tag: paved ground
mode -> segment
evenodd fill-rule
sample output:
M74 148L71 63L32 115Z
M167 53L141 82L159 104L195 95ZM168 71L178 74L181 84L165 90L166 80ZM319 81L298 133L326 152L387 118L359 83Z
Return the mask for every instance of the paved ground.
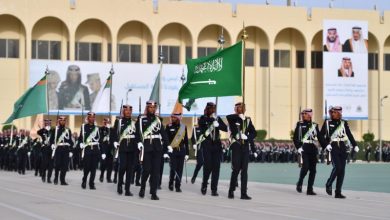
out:
M250 201L244 201L237 199L231 200L227 199L228 182L224 180L220 181L219 197L210 197L210 189L207 196L200 195L200 179L194 184L182 184L183 193L170 192L167 188L166 175L163 182L163 190L159 191L160 201L151 201L148 194L143 200L136 196L132 197L118 196L115 192L115 184L96 182L97 191L82 190L80 186L81 171L72 171L66 176L70 186L56 186L51 184L43 183L30 172L23 176L8 172L0 172L0 219L70 219L74 220L81 219L157 219L161 220L168 219L184 219L188 220L195 219L270 219L274 220L283 219L351 219L355 220L362 219L390 219L390 193L353 191L345 190L346 200L339 200L326 195L323 188L314 188L319 195L314 197L296 193L293 185L253 182L249 183L249 193L254 199ZM139 188L132 186L132 192L137 195ZM240 192L235 192L237 197Z

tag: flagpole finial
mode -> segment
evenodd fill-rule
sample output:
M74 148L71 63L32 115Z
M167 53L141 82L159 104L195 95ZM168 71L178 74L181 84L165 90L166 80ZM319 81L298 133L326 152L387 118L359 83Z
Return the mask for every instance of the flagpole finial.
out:
M164 56L162 51L161 49L159 56L159 62L163 62L165 57Z
M45 74L47 76L50 74L49 71L48 65L46 65Z
M110 75L114 75L115 73L113 66L113 65L112 63L111 68L109 72Z
M243 40L247 40L248 39L248 35L245 28L245 24L243 21L243 32L241 36L242 41Z
M184 72L184 67L182 70L182 74L180 80L181 78L182 84L186 79Z

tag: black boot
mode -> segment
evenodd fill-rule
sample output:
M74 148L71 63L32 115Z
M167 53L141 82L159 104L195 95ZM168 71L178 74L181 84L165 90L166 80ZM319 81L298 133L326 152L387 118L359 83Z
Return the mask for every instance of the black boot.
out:
M251 200L252 198L245 193L246 194L242 194L240 199L245 200Z
M102 182L103 182L103 175L100 175L99 181Z
M176 192L182 193L181 192L183 191L179 188L176 188Z
M118 184L117 187L117 191L119 195L122 195L123 191L122 186L122 184Z
M171 184L170 182L168 187L170 191L173 191L174 188L172 182Z
M84 180L81 185L82 189L86 189L86 182Z
M314 189L308 189L307 191L307 195L318 195L312 190Z
M142 198L144 198L145 194L145 189L143 188L141 188L139 193L139 197Z
M125 194L125 196L133 196L133 195L130 191L126 191Z
M297 183L296 187L296 191L300 193L302 193L302 185L298 185Z
M326 184L326 192L328 195L332 195L332 186L327 186Z
M196 179L197 178L193 177L191 179L191 183L194 184Z
M217 196L215 197L219 196L218 192L215 190L216 191L212 191L211 195L213 196Z
M344 199L347 197L345 196L340 193L335 193L335 198Z
M152 194L151 196L151 200L159 200L159 198L156 194Z
M234 192L229 190L228 195L229 200L230 199L234 199Z

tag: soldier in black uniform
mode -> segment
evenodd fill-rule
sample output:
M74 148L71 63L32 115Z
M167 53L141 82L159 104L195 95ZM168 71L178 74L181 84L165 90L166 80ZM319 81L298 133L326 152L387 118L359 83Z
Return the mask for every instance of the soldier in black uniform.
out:
M114 148L112 143L110 140L111 133L110 120L109 118L104 118L103 121L103 126L100 127L100 143L101 157L102 157L100 165L100 171L101 171L99 180L103 183L104 175L105 170L106 172L106 180L108 183L112 183L111 176L113 165L113 159L114 155L113 154Z
M58 124L55 128L51 130L50 139L50 144L52 147L53 152L52 155L54 156L55 172L54 184L58 185L58 178L60 175L60 185L68 185L65 180L67 169L68 171L69 159L70 147L74 144L71 136L72 134L71 130L65 126L66 124L66 117L61 115L58 119Z
M41 165L40 169L42 182L46 182L46 175L47 177L47 183L51 183L51 179L53 168L53 161L54 163L52 156L52 149L49 143L50 137L51 124L51 120L49 119L45 119L44 122L44 128L42 128L37 132L40 137L41 141L41 150L42 158Z
M255 153L254 139L256 136L256 131L250 118L245 116L245 106L242 102L235 104L235 114L228 115L227 118L231 134L232 143L230 147L232 155L232 171L229 190L228 194L228 198L233 199L239 173L241 172L241 199L248 200L252 199L247 194L248 169L249 155L250 147ZM254 156L257 157L257 152L256 155Z
M332 162L333 168L330 176L326 183L326 191L328 195L332 195L332 185L337 176L337 178L335 194L335 198L339 198L343 199L347 197L341 194L343 181L345 173L346 160L347 156L347 150L349 143L356 147L352 148L356 152L360 151L346 121L342 119L342 108L338 106L336 107L332 107L330 111L330 120L325 120L321 130L321 134L325 139L328 144L326 147L326 150L331 153Z
M309 176L307 188L307 195L317 195L313 190L313 186L315 178L316 172L316 165L318 160L317 158L318 150L314 142L316 138L319 140L321 146L324 148L326 145L325 141L322 135L320 134L318 126L319 125L312 121L312 116L313 112L312 109L306 109L301 112L302 120L298 122L295 129L293 138L294 144L297 149L299 155L297 156L302 156L302 165L298 182L296 188L297 192L301 193L303 181L308 171L310 171Z
M224 131L227 132L227 127L220 117L215 116L216 109L216 105L210 101L206 106L205 110L205 114L199 118L199 127L201 131L201 134L199 138L200 146L203 150L204 165L203 180L201 188L201 192L204 196L207 191L207 186L210 175L212 175L211 180L211 186L212 196L219 196L218 192L217 192L221 160L222 146L220 138L220 131Z
M22 129L20 130L20 134L18 137L17 145L18 149L16 150L17 160L18 173L24 175L25 175L26 168L28 159L28 150L29 140L28 135L27 137L24 129Z
M81 187L84 189L86 188L86 183L89 173L90 175L89 182L89 186L92 191L96 189L94 182L97 166L99 162L101 156L100 155L99 142L100 138L99 127L95 125L95 113L90 111L87 115L87 124L82 124L78 141L82 150L83 168L83 175Z
M173 148L173 152L169 154L170 160L170 167L169 186L169 190L173 191L174 185L176 192L181 192L181 182L183 170L184 163L188 160L189 156L188 137L187 132L187 128L181 121L181 113L174 113L171 117L171 123L167 125L165 131L166 131L168 140L170 144L169 146Z
M136 134L138 142L138 147L140 151L140 162L143 166L143 170L141 184L141 188L139 194L140 197L143 198L145 194L146 183L150 175L150 192L152 200L159 200L159 197L157 195L157 187L158 183L161 159L165 148L164 147L168 145L168 142L163 124L161 118L155 115L156 111L157 104L153 101L148 101L146 104L145 114L139 117L136 126Z
M132 106L128 105L122 105L122 117L116 120L114 124L113 137L113 142L118 155L119 163L119 174L117 187L117 191L120 196L123 192L122 188L124 175L126 174L125 191L125 196L133 196L130 190L130 185L137 155L137 143L135 121L131 120L132 110Z
M195 125L193 128L191 140L192 145L195 153L196 159L196 167L195 167L193 175L191 179L191 183L194 184L197 177L198 173L202 167L204 163L203 155L202 150L200 147L200 144L197 143L201 133L200 129L198 125Z

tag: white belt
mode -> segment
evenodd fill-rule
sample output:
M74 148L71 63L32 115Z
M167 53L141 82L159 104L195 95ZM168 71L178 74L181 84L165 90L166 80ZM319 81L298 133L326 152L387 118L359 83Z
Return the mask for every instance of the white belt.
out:
M61 143L57 144L57 146L70 146L70 144L68 143Z
M312 140L306 140L304 141L303 142L303 143L312 144L315 142Z
M335 142L346 141L346 139L344 138L335 138L331 140L333 141L331 142Z
M97 145L100 143L98 142L91 142L87 144L84 145L87 146Z
M122 139L126 139L135 138L135 135L127 135Z
M157 138L161 139L162 138L160 134L158 135L148 135L143 139L153 139Z

